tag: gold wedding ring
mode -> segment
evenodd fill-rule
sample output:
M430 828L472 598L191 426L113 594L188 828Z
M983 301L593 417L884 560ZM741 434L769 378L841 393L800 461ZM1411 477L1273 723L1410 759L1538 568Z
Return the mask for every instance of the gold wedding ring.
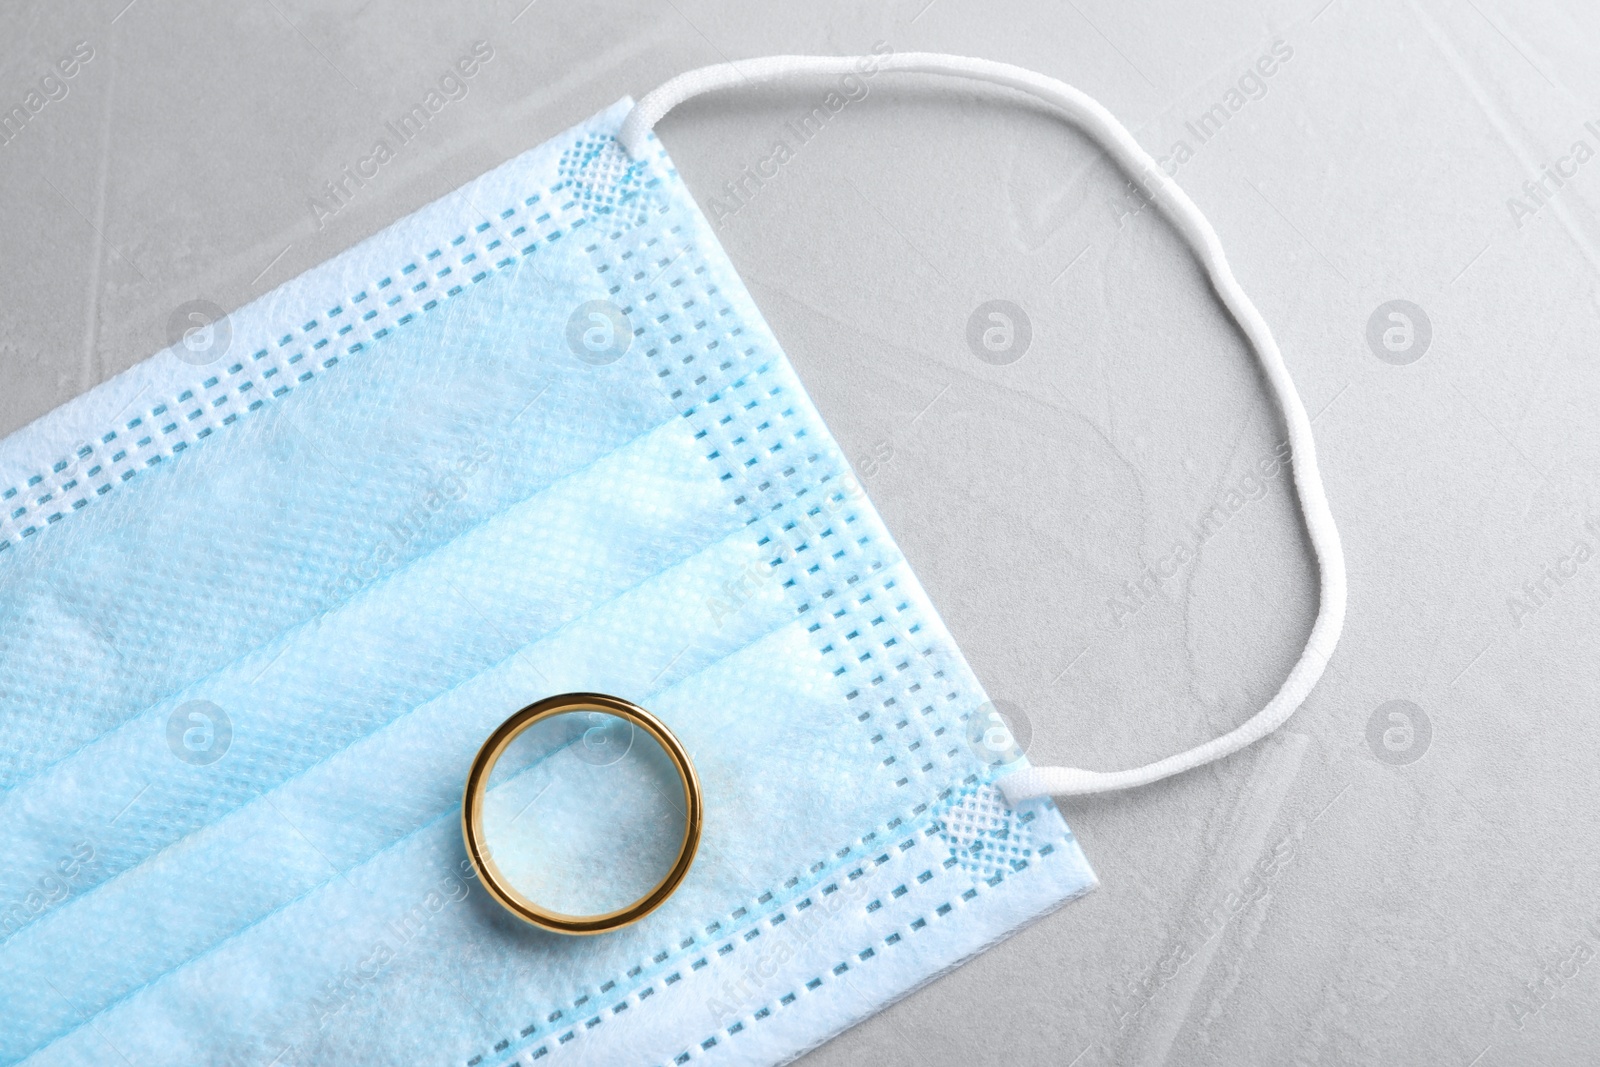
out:
M688 754L674 734L654 715L634 703L612 696L594 693L570 693L543 699L518 711L498 727L482 745L467 776L462 813L462 825L467 854L487 891L504 907L527 922L558 933L585 935L615 930L642 919L661 905L679 887L693 862L701 835L703 806L700 783ZM618 717L647 732L669 756L679 774L683 788L686 816L683 836L676 861L664 878L648 894L621 909L597 915L570 915L545 909L513 888L501 872L484 842L483 802L491 772L504 751L518 735L544 719L571 712L600 712Z

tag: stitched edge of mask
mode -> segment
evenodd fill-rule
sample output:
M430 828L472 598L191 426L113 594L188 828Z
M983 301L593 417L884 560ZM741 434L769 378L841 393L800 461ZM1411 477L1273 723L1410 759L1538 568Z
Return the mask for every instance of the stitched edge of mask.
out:
M633 102L627 97L603 112L485 174L225 317L239 334L204 368L178 358L174 344L0 441L0 533L0 563L14 549L146 470L176 459L223 427L329 372L463 291L602 218L629 227L643 220L645 207L618 174L592 174L595 158L574 153L573 146L586 136L614 131ZM477 219L451 238L388 271L357 282L347 277L391 230L433 213ZM523 174L555 171L556 180L533 193L511 195L510 185ZM349 294L331 307L315 293L329 289ZM488 213L477 207L477 198L502 206Z

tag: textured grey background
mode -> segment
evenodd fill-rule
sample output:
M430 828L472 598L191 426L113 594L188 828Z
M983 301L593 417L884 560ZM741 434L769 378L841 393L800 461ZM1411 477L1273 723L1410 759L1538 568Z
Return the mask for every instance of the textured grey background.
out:
M1516 6L1507 0L979 3L974 0L709 4L693 0L496 0L487 3L115 0L7 7L0 39L0 107L9 108L81 39L95 56L0 154L0 431L8 432L163 346L172 309L196 297L234 308L620 97L705 62L779 52L952 51L1012 61L1070 81L1104 101L1158 155L1183 139L1193 151L1177 176L1222 234L1237 273L1275 329L1310 413L1350 563L1350 622L1325 681L1281 736L1220 766L1137 793L1065 804L1104 887L816 1051L807 1063L1581 1064L1600 1056L1600 838L1595 831L1600 560L1577 561L1575 542L1600 547L1597 503L1600 161L1568 155L1576 141L1600 150L1600 10L1579 0ZM1272 692L1299 650L1316 607L1313 573L1286 481L1278 478L1118 628L1108 603L1271 450L1281 431L1248 355L1173 234L1084 143L1048 114L994 92L878 79L719 229L722 240L982 679L1030 720L1034 760L1113 768L1162 756L1239 722ZM687 105L659 129L692 189L708 203L825 91L801 86ZM497 56L413 144L319 229L307 201L479 38ZM1006 367L980 362L966 346L967 317L990 298L1015 301L1031 320L1031 347ZM1393 298L1415 302L1431 324L1431 344L1408 366L1379 360L1366 337L1371 314ZM1185 127L1218 102L1277 40L1293 51L1204 144ZM1383 711L1371 743L1368 721L1393 699L1422 710L1432 737ZM1523 188L1548 163L1569 173L1541 206Z

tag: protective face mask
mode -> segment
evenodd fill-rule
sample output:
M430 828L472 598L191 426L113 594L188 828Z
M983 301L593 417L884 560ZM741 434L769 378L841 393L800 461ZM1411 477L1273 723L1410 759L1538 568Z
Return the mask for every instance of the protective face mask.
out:
M793 1057L1096 883L1048 793L1101 791L1152 780L1236 750L1284 721L1316 681L1343 620L1343 560L1317 477L1308 423L1266 326L1234 283L1209 225L1108 114L1071 88L1015 68L943 56L763 60L696 72L574 127L0 442L0 1061L33 1063L774 1063ZM1019 754L650 129L662 113L694 92L793 74L860 72L868 67L994 80L1054 102L1112 153L1189 239L1262 360L1288 426L1297 485L1323 576L1321 611L1306 653L1273 703L1233 733L1151 767L1113 774L1031 767ZM460 825L462 781L479 743L514 709L575 689L614 693L652 709L691 752L705 791L705 830L696 864L666 905L634 926L598 937L566 937L523 925L487 898L464 855ZM545 744L518 771L551 785L600 782L592 729ZM586 875L600 894L638 875L627 851ZM607 832L570 802L540 817Z

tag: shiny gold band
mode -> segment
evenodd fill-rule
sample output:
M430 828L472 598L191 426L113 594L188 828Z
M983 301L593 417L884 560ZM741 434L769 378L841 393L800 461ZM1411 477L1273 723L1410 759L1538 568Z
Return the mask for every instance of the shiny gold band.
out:
M664 724L651 713L627 700L598 693L572 693L551 697L525 707L501 724L481 746L467 778L461 817L467 854L487 891L517 917L548 930L568 934L595 934L617 929L638 921L659 907L680 885L694 860L701 834L703 807L700 783L685 748ZM491 771L504 751L519 734L545 718L576 711L598 711L624 719L648 733L670 757L682 780L686 815L683 839L674 866L648 894L631 904L610 913L585 916L568 915L544 909L510 886L484 843L483 801Z

